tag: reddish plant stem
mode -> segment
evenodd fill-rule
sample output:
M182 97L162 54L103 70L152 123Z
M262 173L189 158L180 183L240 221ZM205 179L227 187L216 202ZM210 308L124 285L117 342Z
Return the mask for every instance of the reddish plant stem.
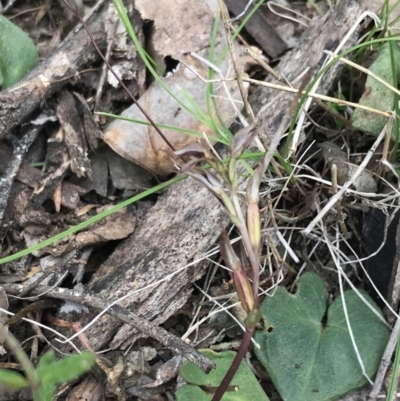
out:
M253 289L254 304L254 308L258 310L259 304L258 290L259 284L259 273L260 275L259 267L259 263L255 254L253 250L248 232L246 226L238 228L242 236L242 241L244 245L247 252L247 256L251 266L253 275L252 279L253 281L252 289Z
M244 333L240 346L234 359L230 367L217 390L213 396L212 401L220 401L222 397L227 390L245 355L248 349L253 335L256 327L246 327L246 331Z

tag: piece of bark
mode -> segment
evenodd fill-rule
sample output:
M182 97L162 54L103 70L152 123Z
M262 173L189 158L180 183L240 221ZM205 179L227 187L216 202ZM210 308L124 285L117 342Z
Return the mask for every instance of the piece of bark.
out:
M0 139L4 137L11 129L17 126L34 110L49 97L60 90L64 85L68 83L68 78L74 76L79 70L83 70L85 66L99 59L99 56L85 30L80 26L75 29L73 34L68 36L52 54L45 61L41 63L25 77L15 85L0 93ZM104 17L107 10L107 4L97 11L90 19L88 25L99 48L103 50L106 46L106 34L103 24Z
M40 205L36 205L31 203L32 191L28 188L20 184L17 188L16 195L12 207L13 207L13 211L12 215L16 225L30 232L33 230L29 230L29 226L35 226L42 227L42 233L45 229L47 231L52 222L51 215Z
M96 273L87 288L96 291L109 300L114 300L128 293L133 294L120 304L137 314L150 320L155 324L161 324L188 300L190 293L191 282L200 277L205 270L193 261L204 255L215 243L221 232L221 227L226 227L229 223L228 215L219 202L204 188L189 178L174 185L163 194L133 235L119 245L115 251ZM311 54L316 54L317 61L323 56L322 51L331 40L336 41L344 37L360 14L357 4L353 0L341 1L336 11L313 22L303 36L300 47L282 58L282 65L277 67L277 71L292 78L302 70ZM99 349L113 337L117 327L116 321L103 316L86 332L95 349ZM267 110L262 117L264 125L271 127L279 124L286 105L292 100L284 96ZM135 338L131 326L125 325L118 331L111 343L112 347L125 347ZM255 111L262 105L261 92L267 103L276 93L271 91L257 90L257 95L253 99ZM334 73L328 74L320 89L325 93L329 90L339 70L335 68ZM194 264L185 268L190 263Z
M89 154L89 158L91 163L92 169L92 177L86 177L78 178L75 176L70 176L70 181L78 185L83 188L88 192L94 190L98 194L104 197L106 197L108 193L109 171L109 164L107 158L107 154L108 148L102 147L104 148L100 148L94 152Z
M57 102L56 111L63 133L63 140L66 145L70 159L70 169L78 178L87 176L90 178L92 175L91 165L87 155L87 144L86 139L84 136L82 124L76 106L75 100L72 94L67 89L62 89L57 96Z
M33 193L32 200L34 204L39 205L49 198L54 198L56 207L59 206L56 201L55 192L56 188L61 185L70 165L70 159L67 152L67 148L63 140L62 130L60 129L52 135L52 137L48 139L46 159L43 168L42 174L38 181Z
M123 158L108 147L106 150L110 176L111 181L114 188L122 189L125 191L137 191L151 188L151 182L153 179L153 175L149 172L141 167Z
M92 110L90 108L85 98L80 94L74 91L74 95L78 100L81 104L83 109L83 122L84 130L87 142L92 151L96 150L98 145L98 140L103 138L103 134L94 119Z
M87 191L77 185L72 184L68 182L63 182L61 192L61 201L62 205L70 209L75 209L77 206L81 195L87 194ZM32 188L35 188L41 176L41 171L31 166L28 162L24 161L22 164L16 177L18 181L27 185ZM0 145L0 172L4 172L6 169L12 154L11 150L2 142Z
M247 22L245 28L249 34L253 37L267 54L273 58L277 57L287 49L287 45L269 24L266 18L265 12L261 6ZM242 13L248 3L248 0L224 0L230 12L236 17ZM241 22L248 14L252 8L251 6L246 13L240 18Z
M6 169L4 174L0 180L0 225L3 221L4 214L7 205L11 190L14 180L18 173L22 164L25 155L29 148L36 138L40 130L40 127L31 127L23 136L20 140L14 139L14 147L13 151L12 156ZM3 235L0 236L3 238Z
M67 395L67 401L103 401L105 398L105 388L102 384L97 381L97 379L92 376L88 376Z

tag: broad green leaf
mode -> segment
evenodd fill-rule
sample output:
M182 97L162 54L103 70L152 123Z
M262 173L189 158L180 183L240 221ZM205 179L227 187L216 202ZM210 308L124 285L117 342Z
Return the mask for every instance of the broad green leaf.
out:
M40 388L37 392L38 396L36 398L34 395L34 401L52 401L56 390L56 385L51 383L42 383L41 387Z
M255 353L268 372L281 396L284 401L332 401L351 390L362 386L367 380L363 374L352 343L344 314L342 298L337 297L328 309L326 325L322 323L326 313L327 303L327 294L321 279L315 273L306 273L299 279L296 294L289 294L285 288L279 287L273 297L266 298L261 307L264 323L264 329L257 332L254 339L261 345L260 349L255 348ZM367 374L371 378L376 372L388 339L388 330L384 324L362 301L354 291L345 291L344 297L349 319L353 334ZM360 291L369 304L382 316L382 312L364 291Z
M216 369L207 374L191 362L187 361L182 364L181 370L181 374L188 384L179 388L176 393L177 401L210 401L232 363L236 353L232 351L226 351L219 353L214 352L210 350L202 350L201 352L216 364ZM244 360L242 362L231 383L231 388L223 396L222 401L269 401L269 399L262 389L256 378Z
M364 92L359 102L361 105L387 112L394 110L395 93L384 85L371 76L367 76ZM400 47L396 44L392 45L394 56L394 66L392 63L390 52L390 44L386 43L381 46L377 58L370 67L369 70L388 83L393 85L393 67L398 81L400 80ZM385 125L387 121L386 117L375 113L360 109L355 109L352 115L351 121L354 127L364 132L374 135L378 135Z
M17 372L11 371L13 370L4 369L0 369L0 388L12 391L17 390L19 390L28 386L28 384L24 376Z
M17 26L12 23L0 13L0 86L4 90L20 80L38 64L39 60L37 49L28 35Z
M95 354L91 352L84 352L81 354L73 355L57 360L51 361L47 353L44 357L46 357L45 362L40 361L38 368L38 373L43 385L50 385L64 383L77 377L90 370L93 365L95 364L96 358Z
M40 376L40 372L44 371L47 369L51 369L51 365L56 362L56 360L55 355L53 350L51 350L46 353L40 358L37 366L37 370Z

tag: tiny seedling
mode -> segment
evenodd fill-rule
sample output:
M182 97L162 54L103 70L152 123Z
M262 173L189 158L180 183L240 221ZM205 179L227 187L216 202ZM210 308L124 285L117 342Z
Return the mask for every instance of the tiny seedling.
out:
M39 60L38 53L34 44L27 34L18 27L12 23L5 17L0 14L0 88L5 89L11 86L20 80L38 64Z
M26 377L19 373L8 369L0 369L0 387L10 391L16 391L30 387L34 395L34 401L51 401L53 397L57 385L77 378L89 370L94 365L96 357L94 353L90 352L85 352L81 354L73 355L57 360L56 359L53 351L49 351L40 358L37 368L34 372L34 378Z
M200 351L216 364L216 369L210 374L206 374L199 368L191 362L185 361L182 365L180 373L187 383L178 389L176 393L177 401L210 401L219 385L230 367L236 354L234 351L226 351L219 353L208 350ZM265 393L251 370L245 361L242 361L227 391L222 398L223 401L270 401Z
M12 370L4 369L0 369L0 389L4 389L8 391L16 391L31 387L34 401L52 401L57 385L77 378L91 369L96 360L96 355L92 352L84 352L80 354L71 355L61 359L56 359L53 351L49 351L42 356L39 361L36 370L16 339L2 326L0 326L0 333L9 349L11 350L24 369L25 375L19 373Z

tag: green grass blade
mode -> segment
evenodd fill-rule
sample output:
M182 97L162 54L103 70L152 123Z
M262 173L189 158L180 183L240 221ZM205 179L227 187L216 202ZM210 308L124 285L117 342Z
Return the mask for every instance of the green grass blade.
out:
M155 124L160 128L167 130L178 132L200 138L203 138L203 135L201 133L177 127L164 124ZM111 118L117 119L134 123L142 125L151 126L151 125L148 121L135 119L116 115L110 113L102 112L97 112L96 114ZM209 136L209 138L214 141L223 143L219 137Z
M175 183L181 181L185 176L179 176L156 186L130 198L113 207L90 218L85 221L62 232L31 247L25 249L19 252L0 259L0 265L20 258L33 252L44 248L54 243L89 226L114 213L148 196L164 189Z
M188 105L180 100L169 88L161 78L156 72L147 57L146 53L140 43L136 35L129 19L124 5L122 0L113 0L113 3L117 11L119 16L136 47L139 54L146 66L154 78L167 93L185 110L190 113L193 117L197 118L196 110L191 109Z

